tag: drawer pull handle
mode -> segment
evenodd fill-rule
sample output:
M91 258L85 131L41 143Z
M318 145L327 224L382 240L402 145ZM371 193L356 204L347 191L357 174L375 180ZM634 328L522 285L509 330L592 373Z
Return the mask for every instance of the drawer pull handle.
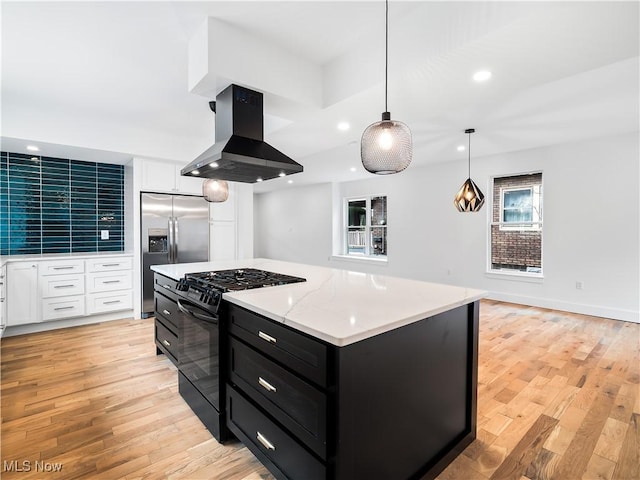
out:
M111 301L106 301L102 303L106 305L113 304L121 303L121 301L119 300L113 300Z
M168 347L171 346L171 343L165 339L161 341L163 342L162 343L166 346Z
M171 287L172 286L165 284L161 286L166 289L171 289Z
M55 311L68 310L76 308L73 306L66 306L64 307L58 307L54 308Z
M267 390L267 391L276 392L277 388L272 385L261 377L259 377L258 382L263 388Z
M109 267L120 266L120 264L118 263L110 263L108 264L102 264L103 267Z
M62 288L68 288L77 286L73 284L68 284L66 285L58 285L54 286L55 289Z
M53 267L53 270L60 270L73 269L76 267L74 266L60 266L58 267Z
M163 309L162 313L166 315L171 315L171 312L165 309Z
M257 434L257 439L263 446L269 450L271 450L275 451L275 446L268 440L258 431Z
M110 280L102 282L105 284L109 284L120 283L120 280Z
M259 337L268 342L272 343L276 343L277 341L277 339L261 331L259 331L258 334Z

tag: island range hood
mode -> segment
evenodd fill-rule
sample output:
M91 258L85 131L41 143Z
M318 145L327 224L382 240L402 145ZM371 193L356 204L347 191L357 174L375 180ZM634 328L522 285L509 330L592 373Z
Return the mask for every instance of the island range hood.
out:
M263 114L263 94L237 85L232 84L217 95L215 102L211 102L212 108L216 114L215 129L216 143L205 151L181 170L181 175L188 176L251 183L302 172L302 166L263 140L264 123Z

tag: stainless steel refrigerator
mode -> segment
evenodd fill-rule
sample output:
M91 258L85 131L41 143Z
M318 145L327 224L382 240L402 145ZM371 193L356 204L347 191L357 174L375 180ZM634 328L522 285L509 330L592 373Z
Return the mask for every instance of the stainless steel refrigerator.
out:
M142 293L142 317L153 315L154 305L153 272L149 269L151 265L209 261L209 203L201 197L193 196L147 193L141 193L141 221Z

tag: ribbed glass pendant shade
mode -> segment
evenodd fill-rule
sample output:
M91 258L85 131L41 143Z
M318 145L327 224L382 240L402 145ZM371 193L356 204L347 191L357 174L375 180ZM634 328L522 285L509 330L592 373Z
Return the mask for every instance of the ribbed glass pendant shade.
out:
M224 202L228 199L229 191L228 182L223 180L212 179L208 179L203 182L203 195L205 199L209 202L216 203Z
M484 204L485 198L481 191L471 178L468 178L464 183L458 192L455 197L454 204L459 212L476 212L480 210Z
M382 121L374 123L367 127L363 133L361 141L361 158L364 168L371 173L383 175L397 173L407 168L412 161L412 142L410 130L406 124L389 119L389 112L384 112Z

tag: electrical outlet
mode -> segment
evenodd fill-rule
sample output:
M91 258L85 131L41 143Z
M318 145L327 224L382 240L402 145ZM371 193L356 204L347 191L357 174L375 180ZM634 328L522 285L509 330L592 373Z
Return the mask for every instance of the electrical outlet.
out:
M581 281L576 281L576 285L575 283L576 289L581 290L584 288L584 283Z

